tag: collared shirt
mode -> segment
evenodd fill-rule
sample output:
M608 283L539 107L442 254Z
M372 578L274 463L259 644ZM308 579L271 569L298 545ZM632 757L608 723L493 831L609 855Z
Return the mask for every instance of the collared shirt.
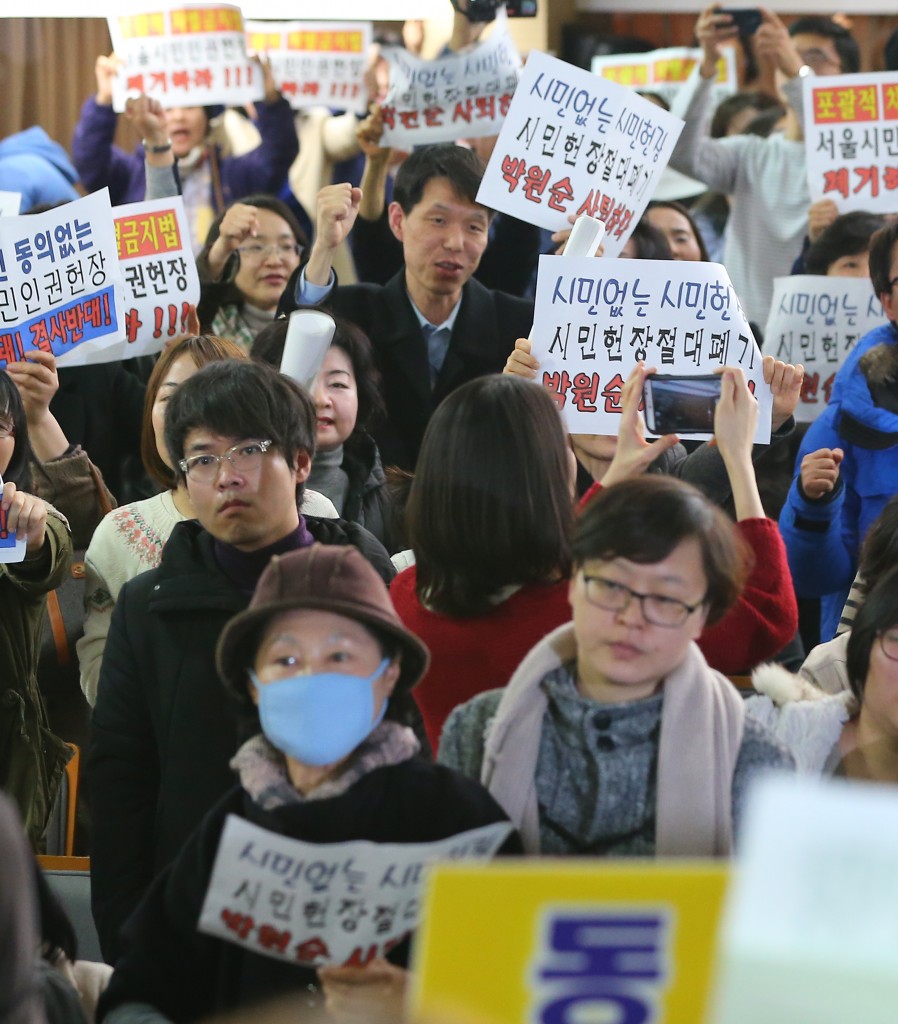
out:
M451 338L451 334L461 305L461 297L445 320L440 325L432 324L417 307L409 295L409 301L422 329L423 336L427 344L431 383L434 384L445 360ZM301 305L316 305L324 301L333 289L335 278L332 270L327 285L323 286L307 282L303 270L298 278L295 294L296 302Z

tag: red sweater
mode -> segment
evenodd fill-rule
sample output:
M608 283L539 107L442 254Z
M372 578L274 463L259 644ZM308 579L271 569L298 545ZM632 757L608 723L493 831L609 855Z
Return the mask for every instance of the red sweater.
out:
M754 553L754 567L737 602L721 621L705 630L699 639L698 644L710 666L725 674L731 675L744 673L781 650L794 636L798 626L798 610L784 543L775 522L766 518L739 520L735 525ZM586 493L579 504L582 509L602 487L597 482Z
M420 604L416 592L416 568L412 566L399 574L392 582L390 591L393 602L403 623L428 646L432 658L429 671L414 691L430 741L436 751L444 721L453 708L486 690L504 686L525 656L540 639L571 618L567 580L552 584L527 584L485 615L469 618L456 618L429 611Z

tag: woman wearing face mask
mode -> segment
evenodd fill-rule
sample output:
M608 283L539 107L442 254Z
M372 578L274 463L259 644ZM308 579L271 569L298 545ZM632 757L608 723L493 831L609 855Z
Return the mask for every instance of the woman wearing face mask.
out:
M364 839L377 844L429 842L507 819L483 788L448 769L417 758L418 744L406 723L412 702L411 690L427 666L427 649L401 625L381 580L357 549L315 545L272 560L259 582L249 608L231 620L221 636L217 656L220 673L243 721L254 734L231 761L240 783L208 815L175 862L161 874L126 927L126 946L100 1007L100 1019L123 1021L135 1001L162 1016L141 1017L142 1021L195 1019L291 992L311 997L323 980L325 989L343 980L339 968L316 972L310 962L276 960L196 930L225 820L231 815L274 833L318 845ZM409 943L401 942L382 960L355 972L401 996ZM518 846L512 835L505 847Z
M378 538L392 555L399 545L393 526L390 497L378 448L368 430L384 410L370 341L362 330L346 319L330 314L337 325L333 339L311 389L317 412L316 449L307 486L331 499L339 516L362 526ZM280 367L287 334L288 320L281 317L256 336L251 351L251 357Z
M279 199L265 195L253 195L233 204L213 222L197 262L201 285L201 296L197 311L203 331L232 339L248 351L256 335L273 321L279 300L307 245L306 236L292 211Z
M48 592L59 586L69 569L72 551L70 532L61 514L31 493L31 454L25 410L15 384L7 373L0 371L0 542L5 549L12 538L26 541L24 561L0 563L0 715L0 786L17 804L30 840L37 848L41 842L68 754L64 744L50 732L45 707L35 674Z

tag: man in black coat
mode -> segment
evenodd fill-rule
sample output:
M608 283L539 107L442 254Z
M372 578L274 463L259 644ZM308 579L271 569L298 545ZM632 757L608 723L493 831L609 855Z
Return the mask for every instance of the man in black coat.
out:
M241 740L216 671L214 657L218 637L228 619L247 605L259 576L273 555L318 542L357 545L387 581L394 574L388 556L377 540L355 524L300 516L298 512L315 445L315 409L307 393L265 364L225 360L205 367L175 392L166 410L166 443L174 466L183 475L197 519L177 525L164 549L161 566L126 583L117 600L102 665L87 763L92 810L92 905L104 956L112 964L120 953L119 930L159 870L172 860L205 814L235 782L228 765Z
M371 337L388 416L385 425L373 431L384 464L413 470L423 434L434 408L448 393L474 377L501 371L516 339L529 335L533 316L533 302L488 289L471 278L487 245L490 211L475 201L484 166L472 151L453 145L437 145L412 152L397 174L389 216L390 229L403 246L404 268L385 285L365 284L338 287L332 269L333 254L355 223L362 192L348 184L328 186L319 194L316 239L307 264L290 279L278 312L324 302L329 308L359 325Z

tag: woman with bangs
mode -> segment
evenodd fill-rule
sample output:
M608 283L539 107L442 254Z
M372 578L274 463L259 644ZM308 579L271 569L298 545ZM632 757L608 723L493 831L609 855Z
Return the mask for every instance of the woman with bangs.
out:
M749 555L733 524L696 489L674 478L642 475L602 489L579 516L573 543L574 573L567 588L573 619L535 644L504 689L481 694L449 715L443 734L438 760L484 783L520 831L528 854L610 856L725 856L731 853L748 783L761 768L791 767L791 760L762 726L747 720L742 698L727 677L710 668L696 642L706 626L720 622L737 601L749 572Z

